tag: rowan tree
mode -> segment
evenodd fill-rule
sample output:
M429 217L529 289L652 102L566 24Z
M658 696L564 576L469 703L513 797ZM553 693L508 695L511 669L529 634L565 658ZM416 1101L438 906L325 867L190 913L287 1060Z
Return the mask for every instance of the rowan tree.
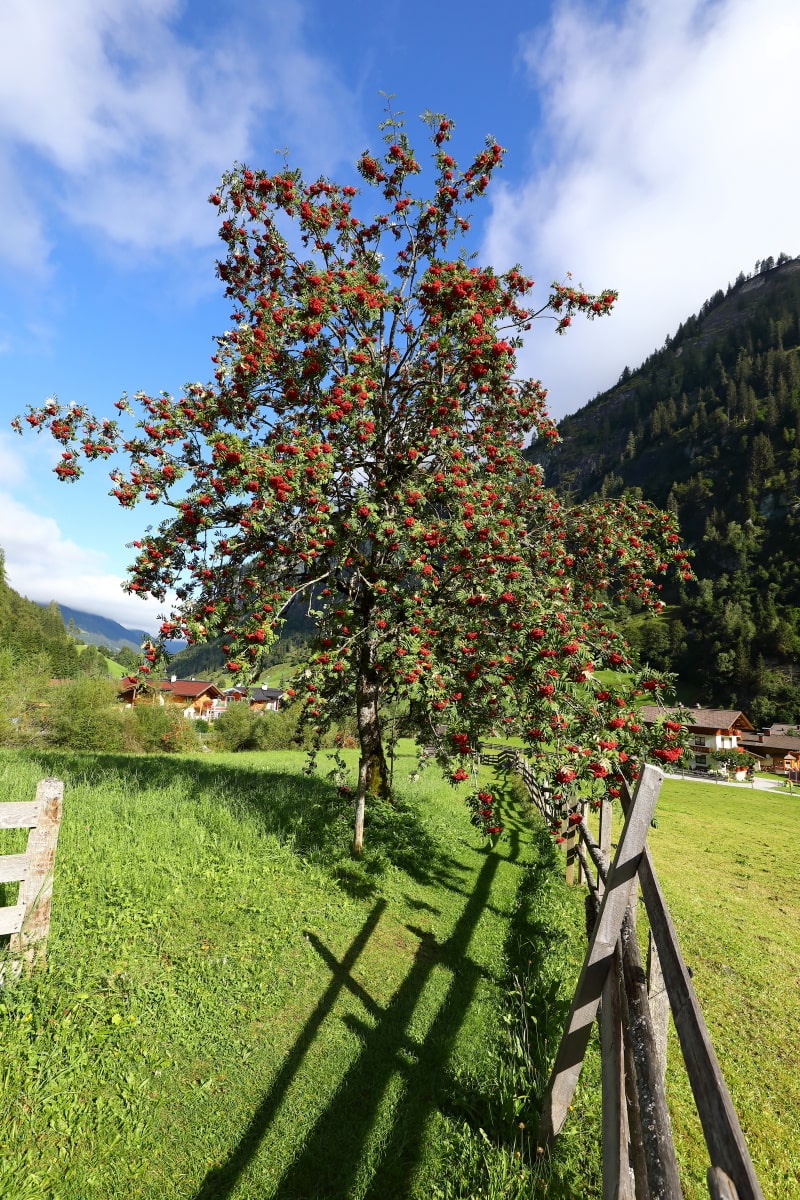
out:
M290 604L306 604L317 629L313 652L288 695L300 695L306 720L320 737L340 713L355 714L360 748L354 851L361 850L365 794L388 794L383 721L388 705L404 704L407 727L435 751L454 781L465 779L480 738L493 731L522 736L541 774L564 786L602 780L612 789L620 769L632 773L643 739L629 695L596 681L596 667L629 665L609 621L615 601L630 596L657 607L656 576L672 565L689 572L671 517L643 503L618 500L572 508L543 486L542 472L521 454L528 439L556 439L540 382L515 376L516 353L536 317L550 317L561 334L578 314L590 319L610 312L616 295L554 283L541 304L532 303L533 282L518 266L504 272L475 265L463 249L470 207L485 194L504 152L491 138L463 171L448 152L452 123L426 113L433 153L432 182L425 197L414 195L421 169L402 124L392 118L382 126L386 148L357 160L362 189L321 179L307 183L297 170L262 171L236 165L210 199L219 210L226 254L217 269L234 307L232 328L217 339L213 382L188 384L181 397L137 395L116 404L126 418L95 418L82 406L49 401L24 419L52 434L65 448L56 472L64 480L78 479L85 461L123 451L128 465L112 472L112 493L121 505L169 505L169 515L141 536L127 588L178 603L161 624L162 638L223 639L231 675L254 678ZM472 808L488 830L497 829L488 792ZM633 690L659 692L661 680L632 675ZM139 669L145 677L159 656L154 644ZM377 215L364 217L367 195L377 200Z

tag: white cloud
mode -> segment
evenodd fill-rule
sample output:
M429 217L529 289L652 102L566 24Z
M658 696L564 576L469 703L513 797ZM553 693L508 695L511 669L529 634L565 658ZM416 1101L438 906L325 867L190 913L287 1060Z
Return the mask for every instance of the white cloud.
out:
M7 493L0 493L0 543L5 555L5 569L8 584L22 595L36 602L47 603L53 600L65 605L116 620L127 627L156 629L158 615L164 606L154 601L127 595L121 590L121 578L109 572L107 557L101 552L84 547L65 537L55 519L38 515Z
M245 13L227 5L193 22L191 4L171 0L7 0L0 9L0 226L0 255L16 267L45 270L51 225L56 211L123 246L150 253L174 245L209 243L215 238L215 216L205 200L224 169L258 149L260 159L288 141L297 156L313 151L318 168L326 169L348 150L346 130L355 126L353 99L321 59L305 51L301 6L291 0Z
M13 487L25 480L26 472L24 461L12 443L12 435L0 432L0 478L7 487Z
M587 288L618 287L621 298L613 317L556 338L543 323L522 361L549 386L555 416L572 410L615 382L624 365L636 366L711 295L767 254L800 254L797 201L800 190L800 161L796 155L795 72L800 53L800 10L794 0L715 0L682 0L665 6L661 0L632 0L613 18L603 17L603 9L572 3L559 5L549 30L527 43L526 60L543 103L544 137L549 157L522 186L501 188L495 196L484 251L499 267L518 261L537 272L542 289L570 269Z

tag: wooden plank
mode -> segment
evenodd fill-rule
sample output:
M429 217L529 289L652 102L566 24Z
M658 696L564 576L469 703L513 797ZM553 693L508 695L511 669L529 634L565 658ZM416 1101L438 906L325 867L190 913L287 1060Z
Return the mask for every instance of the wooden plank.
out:
M40 781L37 787L36 802L39 808L38 824L29 833L26 853L29 863L29 871L20 885L18 900L26 908L22 929L11 938L10 951L12 955L22 955L30 965L36 960L43 960L49 928L55 854L62 812L63 782L57 779L48 778Z
M602 893L607 875L608 862L604 858L588 827L585 822L580 826L581 832L581 838L597 871L596 889ZM587 871L587 879L590 873Z
M575 851L577 834L575 826L568 821L573 809L565 808L562 820L561 831L566 840L565 845L566 854L565 877L566 883L571 886L575 881L575 868L576 856Z
M624 1085L629 1133L629 1155L634 1184L636 1200L661 1200L661 1197L653 1197L650 1190L645 1152L636 1075L636 1066L630 1037L625 1037L625 1031L629 1028L630 1020L626 990L624 983L624 965L620 941L617 948L620 958L620 979L619 996L622 1031L624 1067Z
M634 797L629 809L602 899L600 911L584 961L544 1099L537 1143L543 1147L549 1145L562 1127L575 1091L588 1041L632 889L635 885L636 876L663 776L658 768L647 765L640 776Z
M32 828L38 823L39 805L37 801L29 802L0 802L0 828L10 829L15 828Z
M0 936L13 935L18 934L22 926L25 912L25 908L24 904L17 904L17 905L0 908Z
M621 935L624 990L627 1010L624 1035L631 1048L634 1071L634 1084L637 1095L643 1157L650 1195L661 1200L682 1200L683 1196L671 1132L663 1081L651 1019L645 976L641 962L631 906L625 914Z
M579 853L577 856L577 877L576 881L579 887L585 880L590 887L590 877L584 868L584 864ZM581 845L581 840L580 825L574 828L576 840L575 845L575 849L576 855ZM585 823L586 801L580 801L578 810L580 813L582 823Z
M729 1176L719 1168L711 1166L707 1171L707 1182L711 1200L739 1200L735 1186Z
M661 892L649 853L645 849L639 869L640 885L669 997L674 1022L711 1162L728 1175L736 1188L738 1200L763 1200L763 1195L753 1167L740 1125L706 1029L697 999L681 954L676 933Z
M0 883L15 882L20 882L26 877L28 870L28 859L27 854L8 854L0 857Z
M602 1109L602 1158L603 1200L634 1200L634 1190L628 1155L629 1131L625 1099L624 1068L619 987L620 981L621 959L617 948L614 960L603 990L600 1018Z
M648 936L647 985L648 999L661 1078L663 1082L666 1076L668 1027L670 1007L668 995L652 930L650 930Z
M607 869L611 860L611 832L613 808L612 801L608 796L604 796L601 804L599 830L599 848Z

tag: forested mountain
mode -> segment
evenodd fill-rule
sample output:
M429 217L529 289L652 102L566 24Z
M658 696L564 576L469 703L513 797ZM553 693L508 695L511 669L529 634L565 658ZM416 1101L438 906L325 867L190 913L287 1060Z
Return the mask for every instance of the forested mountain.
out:
M66 628L58 606L55 602L42 606L23 597L10 586L6 578L3 552L0 548L0 665L0 679L4 680L11 675L24 674L65 679L88 675L107 676L108 668L105 659L94 646L79 650Z
M124 646L138 652L143 642L154 635L142 629L125 627L113 620L96 614L72 608L62 604L57 605L65 625L76 629L76 635L81 642L104 647L114 653Z
M22 666L26 662L46 660L48 674L61 678L70 677L77 673L80 655L66 630L57 605L53 603L43 607L23 597L10 587L5 577L4 556L0 549L0 649Z
M269 668L278 664L302 662L307 657L309 640L313 636L314 626L302 605L294 605L288 611L278 639L262 657L262 678L269 675ZM227 685L231 684L231 678L224 665L226 657L222 650L220 640L205 644L190 646L175 654L170 661L170 669L184 678L201 678Z
M633 616L629 630L643 657L658 667L669 666L680 674L687 696L718 706L742 708L756 721L800 719L800 577L800 260L783 256L757 263L755 272L716 294L634 372L626 368L617 385L560 423L561 443L540 456L549 483L578 500L633 491L677 512L685 539L693 551L698 580L665 597L671 606L661 618L644 621Z

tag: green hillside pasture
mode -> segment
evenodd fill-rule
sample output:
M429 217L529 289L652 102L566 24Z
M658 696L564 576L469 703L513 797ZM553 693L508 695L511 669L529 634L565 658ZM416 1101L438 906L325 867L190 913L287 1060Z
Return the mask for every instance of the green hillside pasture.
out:
M95 646L94 648L98 650L105 664L108 674L111 678L116 680L120 679L127 674L127 670L115 660L103 653L104 646ZM88 649L88 644L79 643L74 646L76 650L80 655Z
M552 1054L583 952L581 895L560 882L548 835L531 828L507 785L502 807L507 833L492 850L472 830L458 792L431 773L400 786L401 802L369 811L365 859L356 865L348 857L350 807L324 779L302 775L302 755L139 757L8 753L0 753L0 796L26 799L45 774L65 778L64 818L59 843L47 971L0 989L2 1031L0 1196L15 1200L237 1200L416 1197L444 1200L541 1196L597 1198L597 1069L587 1072L560 1149L545 1167L527 1140L544 1077L541 1061ZM531 1047L518 1019L525 1005L534 1011ZM524 996L510 969L528 974ZM16 831L0 849L18 848Z
M709 1031L767 1200L789 1200L800 1195L800 1147L796 1138L800 1113L800 874L797 845L800 822L800 799L779 793L667 779L658 802L658 826L650 831L649 845ZM706 1153L683 1069L677 1040L671 1033L668 1078L674 1133L687 1179L686 1200L707 1198L704 1176Z

